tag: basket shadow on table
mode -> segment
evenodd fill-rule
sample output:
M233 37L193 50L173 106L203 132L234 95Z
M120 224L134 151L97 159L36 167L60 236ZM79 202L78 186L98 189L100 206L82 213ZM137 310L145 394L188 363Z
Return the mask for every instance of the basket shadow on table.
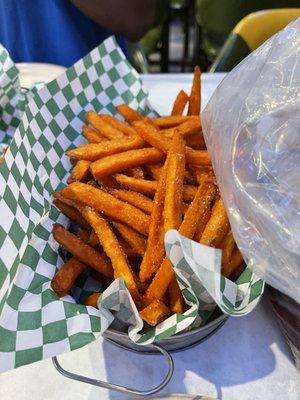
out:
M270 374L275 368L275 359L271 346L278 336L278 329L269 305L264 298L258 308L247 316L240 318L231 318L213 335L205 341L191 348L173 354L175 366L175 371L172 379L168 386L164 389L163 393L189 393L215 396L222 400L222 388L257 380ZM103 353L106 372L108 381L141 390L155 386L159 383L166 372L166 365L161 356L136 354L117 347L104 340L103 347ZM133 398L126 395L114 392L109 392L109 400L123 400ZM101 389L92 386L89 399L97 398L96 393L101 396ZM97 372L98 366L94 364L93 369ZM283 341L277 344L284 346ZM286 353L286 348L281 350Z

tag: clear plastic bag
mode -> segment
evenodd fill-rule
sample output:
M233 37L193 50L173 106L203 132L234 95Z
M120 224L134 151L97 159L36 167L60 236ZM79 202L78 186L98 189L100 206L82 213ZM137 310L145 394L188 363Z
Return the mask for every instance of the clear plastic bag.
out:
M226 77L219 86L202 114L203 128L205 138L213 163L221 193L227 207L231 224L236 241L249 267L269 284L300 303L300 114L300 18L289 25L251 54L230 73Z

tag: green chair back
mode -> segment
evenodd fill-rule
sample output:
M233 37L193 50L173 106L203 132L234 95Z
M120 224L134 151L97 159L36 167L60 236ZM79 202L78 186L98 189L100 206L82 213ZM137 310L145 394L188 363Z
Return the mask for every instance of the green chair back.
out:
M232 69L249 54L269 38L282 29L292 21L299 17L300 17L300 8L291 8L289 9L284 9L264 10L252 13L241 20L235 27L225 43L216 59L210 68L210 72L226 72Z
M299 7L299 0L214 0L197 0L196 7L196 18L201 30L201 48L205 53L209 60L213 61L218 54L230 33L240 20L247 15L253 12L264 9L285 8Z

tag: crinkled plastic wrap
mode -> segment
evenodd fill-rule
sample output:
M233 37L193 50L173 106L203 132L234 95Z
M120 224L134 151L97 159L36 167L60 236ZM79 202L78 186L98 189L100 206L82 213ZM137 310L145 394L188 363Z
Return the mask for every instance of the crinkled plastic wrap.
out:
M250 55L229 74L224 79L213 96L202 115L204 136L210 153L220 189L227 208L235 239L250 268L272 286L300 302L300 112L300 18L289 25Z

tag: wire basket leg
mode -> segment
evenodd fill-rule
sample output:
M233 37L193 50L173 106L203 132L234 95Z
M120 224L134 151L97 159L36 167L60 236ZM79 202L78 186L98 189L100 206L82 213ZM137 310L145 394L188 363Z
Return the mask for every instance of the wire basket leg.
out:
M153 388L141 391L136 389L102 381L92 378L87 377L70 372L64 369L59 363L57 357L52 358L53 363L58 372L67 378L86 383L99 387L105 388L110 390L133 395L148 396L156 393L162 390L169 382L173 374L174 370L174 363L172 358L170 354L165 349L158 345L152 343L151 347L152 346L164 356L167 361L168 369L167 373L161 383Z

